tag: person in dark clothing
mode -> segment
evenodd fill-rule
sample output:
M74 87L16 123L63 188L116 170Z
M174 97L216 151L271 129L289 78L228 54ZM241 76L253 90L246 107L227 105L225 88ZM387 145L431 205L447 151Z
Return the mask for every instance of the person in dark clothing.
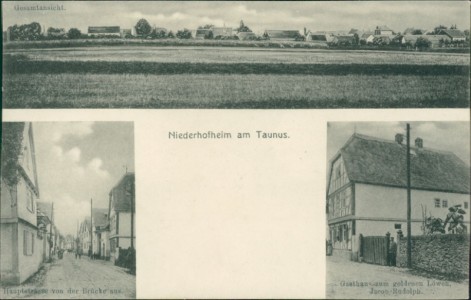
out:
M388 265L391 266L396 266L397 245L397 243L395 242L393 237L391 237L388 252Z

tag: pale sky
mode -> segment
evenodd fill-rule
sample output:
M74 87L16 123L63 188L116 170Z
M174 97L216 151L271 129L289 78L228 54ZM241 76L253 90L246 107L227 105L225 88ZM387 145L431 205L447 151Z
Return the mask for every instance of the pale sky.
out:
M411 129L410 133L411 137L411 145L414 145L415 138L419 137L423 139L423 144L424 148L430 148L445 151L450 151L454 153L469 166L470 164L470 122L409 122ZM328 122L327 158L329 161L348 140L354 132L370 136L393 141L397 132L406 135L406 122Z
M56 225L62 234L75 234L77 222L90 215L90 199L93 198L93 206L97 208L108 208L108 194L112 187L116 185L125 173L127 165L129 171L134 171L134 145L133 122L38 122L33 124L33 128L40 195L40 201L49 202L54 202L54 216Z
M35 21L47 28L51 26L68 29L75 26L85 33L88 26L110 26L114 25L129 28L133 27L140 18L146 18L151 25L176 30L185 28L194 29L201 25L211 24L236 28L241 20L255 32L260 34L265 29L296 29L302 31L304 27L311 30L326 30L373 29L378 25L386 25L396 31L403 31L409 27L431 29L440 24L447 26L455 24L461 29L470 29L470 1L360 1L308 2L282 1L278 2L268 1L228 1L224 2L214 1L170 1L166 2L152 1L66 1L62 2L42 1L2 1L3 28L16 24L23 24ZM38 4L44 6L55 4L63 5L64 11L23 11L15 10L15 5L26 6Z

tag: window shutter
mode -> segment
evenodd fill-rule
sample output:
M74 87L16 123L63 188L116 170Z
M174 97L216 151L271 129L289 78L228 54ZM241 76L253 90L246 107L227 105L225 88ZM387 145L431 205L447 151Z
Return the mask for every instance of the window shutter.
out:
M27 232L25 229L23 232L23 254L26 255L27 255Z

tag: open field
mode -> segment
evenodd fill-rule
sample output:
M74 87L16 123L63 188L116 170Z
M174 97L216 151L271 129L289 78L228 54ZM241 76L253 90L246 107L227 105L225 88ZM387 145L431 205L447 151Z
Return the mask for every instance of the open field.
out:
M469 107L469 73L470 59L468 54L365 51L346 51L291 49L250 49L206 48L106 47L102 48L88 48L9 50L4 54L3 71L3 104L5 108L73 108L268 108L320 108Z
M13 59L18 56L24 59L36 61L61 61L65 62L74 61L82 62L87 61L144 62L179 63L261 63L318 64L381 64L404 65L450 65L469 66L470 62L469 54L447 53L412 52L370 51L321 50L317 49L264 49L242 48L233 49L229 48L175 47L156 47L144 46L124 47L110 47L67 48L51 49L7 50L3 52Z
M123 74L92 74L85 76L78 74L22 74L18 76L5 78L3 83L8 93L4 99L4 108L41 108L45 107L80 108L343 108L347 107L354 108L370 107L379 108L408 107L467 107L469 103L469 82L465 76L428 76L398 75L394 76L350 75L341 76L331 75L240 75L190 74L169 75Z

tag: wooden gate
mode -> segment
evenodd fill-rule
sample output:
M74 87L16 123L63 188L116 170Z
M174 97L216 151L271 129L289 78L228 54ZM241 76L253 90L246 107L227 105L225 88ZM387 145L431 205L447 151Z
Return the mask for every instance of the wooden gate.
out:
M388 258L389 240L389 236L369 236L363 237L365 236L360 235L360 241L361 245L360 248L360 254L363 258L363 261L367 263L382 265L388 265Z

